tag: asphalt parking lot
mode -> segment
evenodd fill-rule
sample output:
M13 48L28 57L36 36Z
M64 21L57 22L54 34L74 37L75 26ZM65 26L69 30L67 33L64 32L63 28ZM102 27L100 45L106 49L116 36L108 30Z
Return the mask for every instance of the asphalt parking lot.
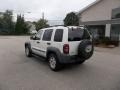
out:
M95 53L93 57L82 65L67 65L64 69L59 72L54 72L50 70L47 63L43 61L43 59L39 57L35 57L29 58L26 57L24 51L24 42L30 37L22 36L17 36L19 37L13 36L0 36L0 90L120 90L120 56L119 54L115 54L104 52L99 52L95 51Z

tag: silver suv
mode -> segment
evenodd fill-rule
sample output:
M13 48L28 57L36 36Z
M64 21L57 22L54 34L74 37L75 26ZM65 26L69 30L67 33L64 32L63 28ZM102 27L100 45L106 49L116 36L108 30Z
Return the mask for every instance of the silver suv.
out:
M36 54L45 58L49 63L50 68L54 71L56 71L60 69L63 64L70 63L77 63L81 64L83 63L93 55L93 52L94 50L91 36L87 30L82 27L72 26L67 27L61 26L55 26L57 27L52 27L39 30L37 34L33 36L31 36L29 41L25 43L25 50L26 56L30 57L34 54Z

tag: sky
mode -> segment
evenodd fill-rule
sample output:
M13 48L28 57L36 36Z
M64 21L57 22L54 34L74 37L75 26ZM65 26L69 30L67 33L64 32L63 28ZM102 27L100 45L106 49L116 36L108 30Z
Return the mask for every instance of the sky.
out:
M16 15L22 13L20 14L24 14L26 20L29 21L35 21L42 17L42 13L44 12L44 15L47 20L63 20L65 18L66 14L73 11L77 12L84 8L91 3L92 3L96 0L0 0L1 1L0 6L0 12L3 12L8 9L10 10L14 10L13 11L15 17Z

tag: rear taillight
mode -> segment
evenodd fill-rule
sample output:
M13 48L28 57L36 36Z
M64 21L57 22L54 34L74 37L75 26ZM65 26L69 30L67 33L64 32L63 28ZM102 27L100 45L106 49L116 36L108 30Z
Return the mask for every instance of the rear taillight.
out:
M63 53L65 54L69 54L69 44L64 44L63 49Z

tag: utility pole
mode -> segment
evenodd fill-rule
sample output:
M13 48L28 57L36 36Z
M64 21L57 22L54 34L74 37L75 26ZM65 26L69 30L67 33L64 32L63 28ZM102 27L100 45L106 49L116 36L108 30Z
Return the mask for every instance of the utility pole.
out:
M44 21L44 12L42 12L42 18Z

